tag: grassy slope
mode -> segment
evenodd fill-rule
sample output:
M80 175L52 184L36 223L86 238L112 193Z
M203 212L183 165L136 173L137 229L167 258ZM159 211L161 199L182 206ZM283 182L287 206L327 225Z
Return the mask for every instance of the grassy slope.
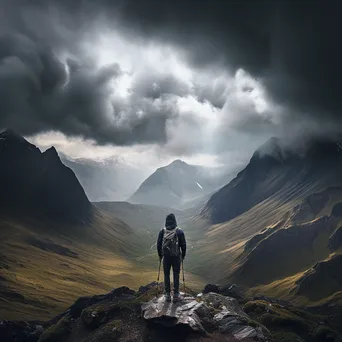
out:
M329 238L334 229L335 225L334 220L324 217L305 224L291 226L285 229L281 229L262 241L248 254L242 267L233 275L233 279L240 284L250 287L260 284L266 284L278 279L281 279L306 270L319 261L328 257L331 252L328 247Z
M296 282L305 276L306 270L298 272L294 271L292 275L275 280L267 284L260 285L255 287L249 291L252 296L258 293L263 293L268 296L291 300L301 305L318 305L334 301L336 303L342 303L341 298L341 291L326 297L317 299L316 301L302 295L298 296L295 291L296 287ZM336 253L332 253L329 249L328 246L330 234L327 234L323 229L320 236L315 239L310 253L311 257L315 257L308 268L315 265L319 261L328 260ZM342 187L333 187L325 190L320 194L327 195L325 203L321 206L320 210L313 216L316 218L326 215L330 215L335 204L341 201L342 197ZM341 219L337 219L334 226L338 227L342 224ZM322 292L321 287L317 285L317 291Z
M47 319L61 312L80 296L96 294L109 291L114 287L125 285L136 288L151 281L155 281L157 276L158 260L155 253L148 258L140 259L143 254L150 251L151 240L148 235L143 232L138 232L107 212L97 210L91 224L80 227L71 227L42 223L28 218L24 220L2 219L0 227L0 319ZM77 258L59 254L33 246L27 241L28 237L33 237L42 241L47 238L57 245L65 247L78 254ZM186 273L189 285L197 288L202 286L204 282L201 277Z
M341 225L341 218L330 218L324 226L318 232L319 234L310 235L309 231L312 230L312 225L309 223L290 228L299 230L296 234L305 233L302 228L308 228L308 235L305 243L309 246L305 249L298 249L294 248L294 244L288 247L288 256L287 258L291 265L292 273L288 267L286 270L287 275L277 277L279 278L264 284L252 288L249 292L252 296L259 293L263 293L268 296L290 300L301 305L318 305L331 302L341 303L341 291L327 296L324 293L322 286L317 283L312 290L316 294L315 298L309 298L305 295L297 295L296 290L298 281L305 276L306 271L317 263L326 259L329 260L334 255L328 247L331 230L329 233L328 223L333 223L333 229ZM326 199L324 203L320 203L319 211L313 215L307 206L304 207L304 212L299 216L302 218L306 216L316 218L331 214L332 209L335 204L341 201L342 190L341 187L327 188L319 195L323 194ZM280 267L278 262L274 262L280 270L284 267ZM294 214L294 219L298 216ZM272 261L277 260L272 257ZM287 241L283 240L283 244ZM296 223L294 220L292 223Z
M300 203L304 198L313 192L320 190L320 184L314 183L305 183L300 186L289 183L274 194L251 208L242 214L227 222L211 226L205 236L205 240L201 242L204 257L204 263L201 263L200 272L206 268L210 269L212 278L218 280L226 281L234 271L243 261L240 256L242 255L245 243L257 234L267 227L276 225L292 212L293 207ZM216 264L223 265L223 268L217 269ZM284 220L283 226L288 224L287 220Z
M241 261L239 257L243 252L245 243L256 234L263 230L264 228L275 224L281 220L294 204L291 202L284 204L279 201L273 200L266 200L254 207L245 213L225 223L211 226L205 221L193 223L194 226L209 226L208 230L201 228L204 233L204 237L197 242L196 247L194 251L200 261L195 269L200 273L207 272L213 281L223 280L229 277L232 273L239 265Z
M200 225L206 227L202 229L204 233L203 238L197 242L194 252L198 261L197 265L193 265L193 271L201 274L205 274L210 281L226 283L232 281L231 274L246 262L247 255L244 251L245 243L268 227L275 229L296 225L294 209L309 195L316 192L322 190L326 199L320 205L319 211L314 213L303 212L300 216L306 222L305 217L313 219L326 215L330 215L334 205L342 200L342 187L336 187L325 189L315 184L310 184L300 189L284 189L236 218L222 224L212 226L203 220ZM287 253L283 253L285 257L283 266L279 266L277 250L273 251L274 254L265 254L266 259L256 266L255 272L263 272L263 265L267 265L264 271L268 273L267 268L273 266L273 276L263 284L251 289L250 294L264 293L267 295L287 299L296 300L303 305L311 302L305 298L296 296L290 291L295 288L297 280L303 275L305 271L316 263L328 257L331 253L328 247L328 241L331 234L331 229L324 229L317 234L312 236L312 241L307 241L310 245L304 250L295 247L290 243ZM342 223L338 220L332 225L337 227ZM301 232L305 240L305 231L301 228ZM253 277L253 271L249 276ZM286 255L290 256L288 261Z

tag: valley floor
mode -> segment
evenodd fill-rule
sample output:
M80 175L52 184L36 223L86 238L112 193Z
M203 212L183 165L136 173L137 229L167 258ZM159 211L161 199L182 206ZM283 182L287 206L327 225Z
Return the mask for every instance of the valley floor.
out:
M128 285L135 290L142 284L156 281L158 269L158 258L155 250L150 250L150 246L138 248L135 241L131 240L131 246L126 246L128 239L123 236L132 233L128 232L111 237L116 241L109 245L98 243L97 238L110 240L107 232L92 226L94 239L84 239L79 236L69 236L53 233L53 228L48 230L38 225L32 228L37 222L32 221L24 222L17 222L2 220L0 231L0 319L13 320L46 320L63 311L79 297L101 293L106 293L119 286ZM187 285L198 290L206 282L199 276L186 272ZM110 245L114 246L111 251Z

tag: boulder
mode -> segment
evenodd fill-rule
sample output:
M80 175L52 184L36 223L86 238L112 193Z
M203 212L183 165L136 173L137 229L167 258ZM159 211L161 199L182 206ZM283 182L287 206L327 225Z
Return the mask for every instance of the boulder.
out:
M70 315L74 318L78 318L81 314L84 309L106 298L106 295L94 295L96 296L86 297L82 297L78 298L74 304L69 308Z
M213 320L220 333L228 333L234 336L238 340L243 340L245 339L261 341L266 341L266 338L263 333L262 327L260 326L251 325L251 321L248 315L243 310L235 298L225 297L215 293L209 293L203 296L203 300L210 309L215 312L220 311L214 315Z
M214 293L208 293L203 296L202 299L208 307L216 312L219 310L222 314L227 312L231 315L245 317L243 318L248 318L248 316L243 310L236 299L218 294Z
M234 284L229 284L224 286L220 286L215 284L207 284L201 293L206 294L211 292L234 298L242 302L245 298L244 290L240 287Z
M211 292L216 293L220 293L220 287L218 285L214 284L207 284L203 290L203 294L209 293Z
M81 314L84 309L90 306L100 302L104 300L109 300L109 301L121 299L133 299L135 296L135 291L130 289L124 286L112 290L112 291L106 294L101 295L97 295L89 297L82 297L78 298L74 304L70 307L68 311L73 318L78 318Z
M240 287L234 284L231 284L221 287L220 292L222 295L234 298L240 301L245 299L245 291Z
M112 299L116 298L125 299L131 299L136 296L134 295L136 294L135 291L125 286L123 286L112 290L109 295L109 298Z
M149 283L150 284L144 286L140 286L139 291L138 289L137 295L141 295L157 287L158 285L158 283L156 282L153 282ZM159 285L161 285L160 283Z
M223 296L213 292L202 295L200 299L196 299L190 296L185 297L181 302L174 303L165 301L165 297L156 298L142 305L142 311L144 319L153 324L162 325L171 328L179 326L186 327L191 331L195 333L214 333L218 332L221 334L233 336L238 340L242 340L246 339L260 341L268 341L263 332L263 326L258 326L255 322L251 323L249 316L243 310L236 299Z

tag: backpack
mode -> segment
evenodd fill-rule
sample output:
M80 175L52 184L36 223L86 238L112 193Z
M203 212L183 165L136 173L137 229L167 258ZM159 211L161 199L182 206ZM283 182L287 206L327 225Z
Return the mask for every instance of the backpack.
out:
M165 228L164 229L163 243L162 244L163 256L179 256L180 254L178 235L177 230L178 232L178 227L174 228L176 229L169 230Z

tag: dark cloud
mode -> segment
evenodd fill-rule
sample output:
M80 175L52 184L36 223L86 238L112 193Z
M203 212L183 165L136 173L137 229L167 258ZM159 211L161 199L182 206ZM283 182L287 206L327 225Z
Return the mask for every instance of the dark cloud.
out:
M165 126L166 119L176 114L172 104L162 104L158 106L154 106L153 102L145 99L151 96L157 98L174 90L176 84L169 76L157 79L156 94L148 94L148 87L143 91L144 81L137 89L137 94L132 94L128 104L121 99L112 99L111 95L115 92L115 88L111 85L122 73L119 65L115 64L96 69L90 64L68 59L63 62L58 59L53 50L54 46L52 39L51 46L47 46L42 40L20 33L9 33L0 37L0 106L1 110L0 127L11 127L26 135L30 135L51 130L57 130L69 135L93 139L100 143L124 144L166 142Z
M185 96L191 92L189 85L170 74L162 74L155 72L152 70L147 71L147 73L145 69L144 72L138 75L132 85L136 96L149 98L156 99L168 94L171 94L179 96Z
M342 28L339 12L339 3L331 1L223 1L217 0L205 1L145 1L139 2L127 0L122 8L125 18L129 22L138 23L139 27L157 35L164 35L187 47L192 62L201 66L223 61L233 69L241 67L246 69L255 76L262 79L273 98L291 108L297 113L318 119L341 118L340 86L342 74L342 50L339 43L339 38Z
M341 51L338 38L341 31L338 3L318 1L289 2L281 1L163 0L72 1L52 0L38 1L18 0L6 1L2 0L3 10L0 26L3 35L0 39L0 127L10 126L27 135L49 130L59 130L67 134L92 138L101 143L127 144L142 143L167 143L170 135L168 131L170 126L184 130L191 126L187 121L191 115L185 115L184 123L176 122L181 116L176 97L194 96L203 103L210 102L214 107L221 108L227 107L227 83L223 81L189 84L173 74L171 69L162 71L146 70L135 75L131 88L131 92L126 99L109 96L117 90L112 84L125 73L119 63L95 70L90 57L97 51L89 51L89 56L81 56L79 44L85 32L103 27L120 27L130 35L141 38L141 45L148 39L154 42L169 42L178 48L195 72L204 69L217 75L217 66L225 67L233 73L239 68L244 69L264 84L271 99L286 109L285 129L291 129L289 122L313 121L316 133L320 122L330 122L323 127L339 127L341 121L340 80L342 76ZM234 127L251 134L255 129L265 135L273 130L274 121L268 117L255 117L253 110L239 104L238 109L244 111L242 118ZM203 125L202 119L197 119L191 127ZM177 143L177 150L188 150L187 146ZM190 151L197 149L190 143ZM102 24L97 26L99 17Z
M342 55L338 42L341 29L341 22L338 10L338 2L304 2L300 4L280 5L274 19L272 41L272 62L265 78L265 84L277 101L281 101L303 115L307 115L308 119L313 116L319 120L340 119L342 109L339 92L342 73L341 59Z

